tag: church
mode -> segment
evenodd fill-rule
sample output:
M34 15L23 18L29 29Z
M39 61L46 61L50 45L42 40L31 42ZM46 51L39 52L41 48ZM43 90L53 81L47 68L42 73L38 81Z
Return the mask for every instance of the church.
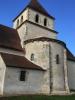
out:
M31 0L29 4L24 8L22 12L20 12L18 16L13 20L13 28L6 26L0 24L0 95L4 96L5 95L10 95L29 94L66 94L70 93L70 89L75 89L75 58L74 56L69 50L64 42L57 39L57 36L58 32L54 30L54 22L55 18L50 15L49 14L42 6L38 1L39 0Z

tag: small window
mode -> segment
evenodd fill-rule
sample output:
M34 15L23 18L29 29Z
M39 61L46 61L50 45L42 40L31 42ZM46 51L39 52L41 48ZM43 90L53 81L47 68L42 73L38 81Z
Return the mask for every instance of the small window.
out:
M47 26L47 19L45 17L44 22L44 26Z
M31 54L31 61L34 61L34 54Z
M17 28L19 25L19 20L17 20Z
M25 81L26 71L21 71L20 76L20 81Z
M21 24L23 21L23 16L21 16Z
M59 55L56 55L56 64L59 64Z
M38 13L35 17L35 22L37 22L38 24L39 18Z

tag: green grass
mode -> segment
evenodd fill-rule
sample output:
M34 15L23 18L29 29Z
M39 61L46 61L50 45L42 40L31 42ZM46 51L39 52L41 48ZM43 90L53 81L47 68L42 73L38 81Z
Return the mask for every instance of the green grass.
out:
M23 96L19 96L5 97L0 97L0 100L75 100L75 94L71 95L65 96L54 96L40 95L29 95Z
M72 92L75 92L75 90L73 89L69 90Z

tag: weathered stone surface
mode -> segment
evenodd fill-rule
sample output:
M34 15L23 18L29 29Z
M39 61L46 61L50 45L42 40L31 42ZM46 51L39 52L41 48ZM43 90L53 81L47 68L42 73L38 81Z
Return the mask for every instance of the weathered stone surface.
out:
M55 33L40 27L35 25L33 25L27 22L22 24L22 25L21 24L21 16L23 16L24 20L23 18L23 22L26 20L28 20L35 23L53 30L54 30L54 20L50 18L46 17L48 16L43 15L40 13L29 8L27 8L14 22L14 26L13 26L16 30L17 26L17 20L19 20L19 26L21 25L21 27L18 28L17 30L19 34L21 41L22 47L23 45L23 41L27 40L28 39L35 38L40 36L44 36L49 37L55 39L57 38L57 34ZM37 13L39 16L39 22L37 23L35 21L35 17ZM48 19L47 20L47 24L48 25L44 26L44 18Z
M40 13L29 8L29 21L31 21L35 23L35 17L38 13L39 17L39 25L45 26L44 25L44 20L46 17L47 21L47 26L45 27L49 27L47 28L54 30L54 20L44 15L43 15Z
M30 42L30 43L28 43L25 45L26 55L25 55L29 60L31 60L31 54L34 54L34 63L35 63L43 67L43 68L47 69L47 72L45 73L44 78L45 78L45 80L48 80L48 82L49 84L48 84L47 86L45 85L45 86L50 88L50 84L52 84L51 88L52 87L52 93L53 91L65 91L68 92L67 90L68 90L68 80L67 80L67 65L66 65L66 61L68 61L66 60L66 52L64 53L64 52L66 49L63 46L59 44L54 42L47 42L47 41L42 42L42 41L34 41L34 42ZM60 63L59 64L56 64L56 56L58 53L60 59L59 59L60 60ZM47 82L47 81L44 83L47 84L46 82ZM46 91L46 88L45 91ZM35 60L35 59L37 59ZM49 85L49 86L48 85ZM66 89L65 89L66 88ZM44 89L43 89L44 90ZM50 90L50 89L49 89Z
M0 95L3 95L4 81L5 77L6 66L0 54Z
M10 49L2 47L0 47L0 52L11 54L17 55L24 56L24 52L15 50L14 49Z
M64 77L65 83L65 90L69 93L68 79L67 68L67 60L66 49L64 47L64 75L65 79Z
M67 65L68 73L68 78L69 88L71 89L75 89L75 62L73 61L68 60L67 64L68 66Z
M23 22L26 20L28 20L28 7L18 18L14 21L13 28L16 29L17 27L17 22L19 19L19 27L21 24L21 18L23 15Z
M34 70L22 69L19 68L7 67L5 75L4 87L4 91L3 95L7 95L20 94L32 94L39 93L43 93L44 89L42 92L43 87L45 84L44 85L45 82L44 77L45 71ZM20 81L20 71L26 71L26 81Z

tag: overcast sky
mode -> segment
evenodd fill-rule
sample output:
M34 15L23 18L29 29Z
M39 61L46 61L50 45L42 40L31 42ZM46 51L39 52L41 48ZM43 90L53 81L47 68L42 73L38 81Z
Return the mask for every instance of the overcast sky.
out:
M54 23L54 29L59 32L58 35L58 39L64 41L71 52L75 55L75 0L38 0L45 9L46 9L48 13L56 19ZM7 25L5 26L13 27L13 25L12 20L25 8L30 1L31 0L0 0L0 24Z

